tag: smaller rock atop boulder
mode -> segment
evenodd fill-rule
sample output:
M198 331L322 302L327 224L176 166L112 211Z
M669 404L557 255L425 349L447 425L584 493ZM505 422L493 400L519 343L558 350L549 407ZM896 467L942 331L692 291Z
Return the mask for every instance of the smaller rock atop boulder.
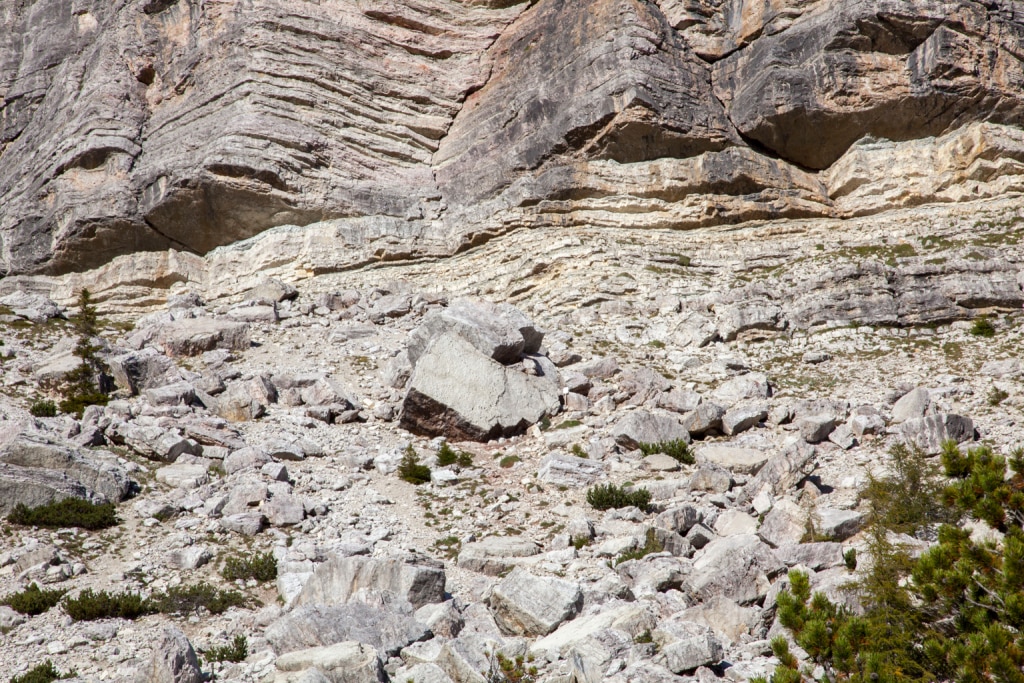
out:
M518 567L495 587L490 597L490 606L495 619L500 628L512 635L543 636L552 632L563 622L576 616L582 607L583 595L578 584L560 579L535 576Z
M539 352L544 335L521 311L509 304L496 304L486 301L462 298L452 301L446 309L428 314L418 328L411 333L409 344L409 359L415 365L433 340L448 332L453 332L467 341L486 356L502 364L514 363L524 354L534 354Z
M540 546L528 539L491 536L485 538L480 541L467 544L463 547L458 557L458 567L495 576L513 567L517 559L540 554Z

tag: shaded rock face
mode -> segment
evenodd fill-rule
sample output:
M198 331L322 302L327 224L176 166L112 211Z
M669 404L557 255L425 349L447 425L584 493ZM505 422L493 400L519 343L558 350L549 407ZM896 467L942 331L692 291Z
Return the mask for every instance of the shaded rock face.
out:
M899 205L990 196L1021 190L1024 168L993 161L1024 156L1021 134L1024 23L1015 2L964 0L611 0L326 2L153 0L123 2L24 0L0 11L0 274L63 273L101 266L121 255L175 249L162 268L165 281L190 251L202 254L280 226L273 251L297 237L293 227L323 222L328 236L309 239L333 268L403 255L443 255L516 228L565 224L680 229L764 219L863 215Z

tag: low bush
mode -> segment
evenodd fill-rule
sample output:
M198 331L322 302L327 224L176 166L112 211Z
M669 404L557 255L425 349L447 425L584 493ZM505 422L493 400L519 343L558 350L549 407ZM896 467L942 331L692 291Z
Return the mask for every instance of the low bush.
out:
M277 562L271 553L257 553L249 557L231 556L226 558L221 573L224 578L231 581L255 579L261 583L277 579Z
M156 594L149 601L155 611L166 614L186 615L199 612L202 608L213 614L221 614L231 607L243 607L250 603L245 596L236 591L224 591L204 582L192 585L170 588L164 592Z
M6 605L19 613L32 616L44 613L60 602L66 591L62 590L42 590L37 584L33 583L21 592L13 593L0 599L0 604Z
M157 611L151 603L137 594L126 592L117 593L104 591L95 592L91 589L85 589L77 597L65 599L62 604L63 608L73 621L89 621L108 618L115 618L134 619Z
M976 318L970 330L970 334L986 338L990 338L995 336L996 330L991 321L987 317L984 316Z
M647 489L636 489L628 492L625 488L612 484L597 485L587 490L586 500L596 510L604 510L634 506L645 512L650 502L651 494Z
M648 456L657 453L668 455L682 464L693 464L695 459L689 445L682 439L674 440L656 443L640 443L639 447L644 456Z
M245 660L248 655L247 638L243 635L236 635L230 645L215 646L201 652L203 663L221 662L232 662L236 663Z
M516 455L508 455L501 458L498 465L502 468L510 468L517 463L521 462L521 458Z
M429 466L420 464L419 458L410 444L406 449L398 468L398 475L400 479L417 486L429 482L431 474Z
M43 663L36 666L20 676L15 676L10 679L10 683L50 683L55 680L68 679L77 677L77 673L73 670L61 674L49 659Z
M29 410L32 415L36 417L53 417L57 415L57 406L52 400L40 400L32 403Z
M19 503L8 516L8 521L14 524L52 528L66 528L75 527L90 530L98 530L115 526L119 523L115 513L115 506L111 503L95 504L89 501L77 498L68 498L37 507L31 508Z

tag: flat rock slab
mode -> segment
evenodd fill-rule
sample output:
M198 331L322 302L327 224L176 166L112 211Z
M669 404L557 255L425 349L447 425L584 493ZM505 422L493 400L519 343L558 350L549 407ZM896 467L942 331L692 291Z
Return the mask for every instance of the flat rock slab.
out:
M266 639L278 654L347 641L357 641L374 647L382 658L394 655L409 644L432 637L430 629L413 617L411 605L402 602L397 605L373 605L354 601L344 605L304 605L287 614L269 626L265 632Z
M244 350L250 347L250 336L249 325L245 323L209 318L185 318L162 324L158 329L155 336L157 345L163 348L164 353L171 357L196 356L213 349Z
M628 448L639 448L640 444L655 444L679 440L690 443L690 432L675 416L669 413L659 413L643 410L634 410L622 418L612 429L612 434L618 443Z
M279 672L294 673L304 672L310 669L318 669L330 683L361 683L382 682L387 680L375 649L368 645L353 641L347 641L328 646L311 648L288 653L277 658L275 665ZM287 682L300 680L286 678Z
M556 485L576 487L586 487L606 475L608 470L608 465L602 462L563 454L553 454L544 458L538 471L538 478L542 481Z
M535 576L520 568L515 569L493 589L490 599L490 607L496 622L507 634L527 636L543 636L552 632L563 622L576 616L582 607L583 595L579 585L573 582L555 578Z
M756 474L770 457L769 453L756 449L724 445L707 445L696 452L697 459L703 459L740 474Z
M517 559L529 557L539 554L541 550L539 546L531 540L520 538L491 536L480 541L467 544L462 548L457 561L459 567L486 574L496 576L515 566Z
M174 463L156 470L155 477L158 482L174 488L189 490L197 488L209 482L209 476L207 468L203 465Z

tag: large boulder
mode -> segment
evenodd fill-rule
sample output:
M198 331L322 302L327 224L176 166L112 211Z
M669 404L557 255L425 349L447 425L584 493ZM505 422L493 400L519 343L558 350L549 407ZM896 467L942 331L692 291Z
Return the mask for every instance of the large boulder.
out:
M540 554L540 547L534 542L528 539L512 537L489 536L479 541L465 544L462 548L458 557L457 564L461 568L494 576L514 567L518 560Z
M507 633L526 636L543 636L552 632L563 622L576 616L582 607L583 594L578 584L562 579L535 576L517 567L493 589L490 599L490 606L496 622Z
M167 356L180 357L196 356L213 349L244 350L250 347L250 339L249 324L206 317L202 318L184 318L161 324L155 332L155 343Z
M194 650L187 638L177 627L164 627L159 638L154 644L152 657L139 681L147 683L201 683L204 679Z
M30 429L13 429L6 436L0 435L0 514L6 515L19 503L33 507L70 497L76 497L98 502L119 502L129 494L131 481L113 453L79 448Z
M420 557L379 559L360 556L344 557L334 555L318 566L295 601L296 606L308 604L339 605L345 603L360 589L388 591L418 608L426 604L442 602L444 598L445 574L442 563Z
M345 641L357 641L374 647L383 659L396 654L411 643L429 638L431 634L429 628L415 619L411 604L401 601L379 601L375 604L355 600L343 605L302 605L267 627L264 636L278 654L314 647L326 646Z
M113 356L107 360L112 375L117 386L134 394L138 394L146 390L164 386L180 380L180 376L174 363L170 358L153 348L148 347L138 351L131 351Z
M951 440L961 443L973 440L975 436L975 430L973 422L970 418L954 414L938 413L931 416L908 419L898 426L897 434L907 444L920 449L928 455L935 455L941 452L943 442Z
M317 678L300 678L301 674L317 672L329 683L374 683L388 681L374 647L354 641L346 641L340 643L290 652L277 658L275 665L280 673L273 679L275 683L299 683L299 681L317 681Z
M402 427L416 434L446 437L450 439L483 441L516 435L559 409L561 392L557 369L545 356L533 356L526 358L534 374L528 374L522 366L504 366L481 352L471 342L452 332L446 332L431 342L416 364L402 408L400 423Z
M612 429L612 433L618 443L628 448L637 448L642 444L655 444L679 440L690 443L690 432L676 417L671 414L638 409L630 412L617 422Z
M772 551L770 547L753 534L731 536L711 541L694 561L691 573L686 580L689 591L696 599L705 600L721 595L743 605L758 601L766 595L773 579L784 571L786 567Z

